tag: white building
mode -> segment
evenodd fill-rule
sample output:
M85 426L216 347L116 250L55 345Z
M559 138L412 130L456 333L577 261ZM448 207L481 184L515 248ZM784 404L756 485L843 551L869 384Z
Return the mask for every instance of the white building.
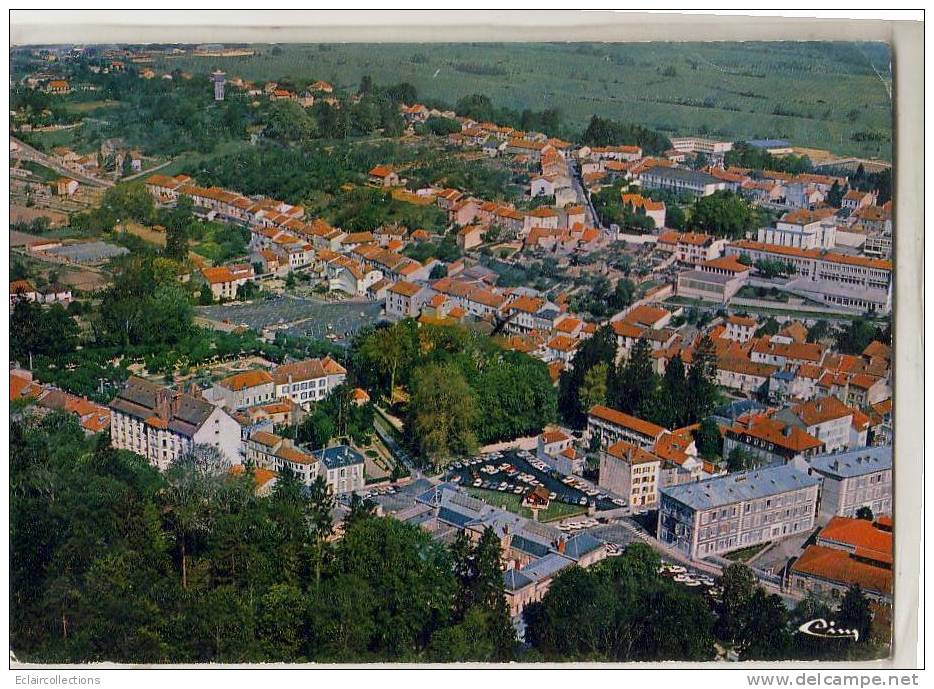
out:
M820 519L825 522L836 516L855 517L858 510L867 506L875 516L892 513L892 446L881 447L863 448L843 453L813 457L807 463L807 473L823 478L820 507Z
M275 396L275 387L272 376L266 371L253 370L239 373L214 383L212 391L212 401L216 404L220 404L229 409L239 410L273 400Z
M172 462L192 451L196 445L215 447L227 462L233 465L240 463L240 424L221 407L217 407L202 399L165 388L136 377L131 377L125 386L109 404L111 411L111 444L114 448L128 450L145 457L160 470L165 471Z
M287 398L306 409L314 402L324 399L338 386L344 383L347 370L327 355L322 359L315 358L281 365L272 370L272 376L275 386L275 398Z
M661 542L677 549L695 559L699 559L809 531L815 524L820 478L809 475L791 466L780 466L726 475L697 482L664 487L660 491L660 504L657 537Z

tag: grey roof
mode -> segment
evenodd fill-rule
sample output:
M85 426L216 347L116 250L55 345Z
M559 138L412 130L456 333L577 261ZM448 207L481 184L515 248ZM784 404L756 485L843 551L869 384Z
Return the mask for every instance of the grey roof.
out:
M503 576L505 589L509 591L517 591L533 583L533 580L525 576L519 571L515 569L508 569Z
M818 485L821 479L807 474L789 465L781 465L767 468L734 473L701 481L660 488L663 497L671 498L695 510L704 510L745 501L758 499L802 488Z
M774 373L771 377L781 380L790 381L795 380L796 374L790 371L783 370L779 370Z
M570 538L566 543L563 555L576 561L580 559L584 556L604 546L603 542L599 540L587 532L577 534Z
M110 408L142 420L155 416L165 421L167 429L191 438L217 407L204 400L157 385L141 378L131 377L125 386L109 404ZM164 398L165 405L160 409L159 401L160 397ZM167 412L168 417L162 416Z
M868 447L841 453L820 455L809 460L810 468L824 475L839 478L847 478L860 476L881 471L892 468L892 446L882 446L880 447Z
M312 455L319 460L329 469L344 467L356 464L362 464L365 460L360 453L346 445L340 445L338 446L325 448L313 451Z
M552 577L562 570L574 564L573 560L558 553L553 552L531 562L521 569L520 573L532 581L538 581Z
M732 274L725 274L691 269L693 270L684 271L679 274L679 278L690 279L708 283L725 284L735 280L736 276Z
M669 167L655 167L642 173L642 176L649 177L657 177L682 180L688 183L702 185L723 183L718 178L706 173L683 168Z
M550 550L549 545L534 541L521 535L517 534L512 538L510 543L511 547L536 557L541 557L546 555Z
M761 148L768 148L787 147L791 145L789 141L778 139L751 139L744 142L752 147Z

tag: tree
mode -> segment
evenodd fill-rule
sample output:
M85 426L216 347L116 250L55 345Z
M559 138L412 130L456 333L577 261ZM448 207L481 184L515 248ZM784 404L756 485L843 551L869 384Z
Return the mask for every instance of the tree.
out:
M697 449L699 454L706 459L711 459L718 458L721 454L722 438L717 422L708 417L702 420L698 429L694 436Z
M322 408L317 408L311 413L303 418L296 431L296 439L301 443L317 448L325 447L332 437L336 436L336 427L330 416Z
M809 329L807 335L807 342L812 343L819 342L827 337L830 333L830 325L828 321L824 319L818 319Z
M717 365L716 351L709 335L705 334L701 339L694 352L691 367L688 373L686 385L689 411L689 422L696 422L708 416L720 399L716 383Z
M628 360L617 368L617 374L610 380L608 398L612 407L631 414L638 414L644 402L649 399L657 386L657 377L653 370L653 365L651 357L651 346L646 338L639 338L633 346Z
M841 353L850 354L861 354L864 349L875 339L877 331L871 322L864 318L858 318L853 320L842 330L837 333L836 338L836 347Z
M429 279L432 280L440 279L447 276L448 272L447 266L442 263L437 263L432 269L429 276Z
M841 602L837 615L837 628L857 629L859 633L859 641L864 643L869 641L873 616L868 599L858 585L853 585L848 588Z
M591 368L585 373L579 394L580 404L581 409L589 409L596 405L605 405L607 400L607 379L609 368L608 362L600 362Z
M874 515L871 509L867 506L861 506L856 512L856 518L872 522L874 519Z
M783 660L789 657L792 639L788 629L788 611L780 597L774 594L768 594L758 586L748 603L745 613L746 621L742 634L742 642L740 646L740 660Z
M350 528L357 521L375 516L376 512L376 503L369 497L365 498L361 497L357 492L353 492L351 498L348 515L344 518L343 525L345 529Z
M730 452L727 458L727 470L732 473L746 470L752 468L753 457L740 446L735 446Z
M452 364L439 365L429 364L418 368L413 374L411 398L406 429L419 452L437 464L445 465L455 457L469 454L476 448L476 435L474 431L474 423L477 415L476 398L460 370Z
M755 575L749 567L740 563L733 563L724 568L716 584L722 588L721 600L716 606L717 621L715 625L715 632L718 637L729 642L734 642L742 637L743 632L749 622L750 603L757 590L757 580Z
M838 181L834 180L833 184L827 194L826 201L829 205L835 208L840 208L842 204L842 199L845 193L846 189L840 185Z
M260 598L256 634L261 650L263 658L281 662L298 662L303 659L302 646L305 633L304 628L306 602L303 593L299 587L292 584L276 583Z
M699 198L695 203L689 224L691 229L716 236L737 239L744 237L746 232L755 229L760 221L758 211L742 197L730 191L718 191L713 194Z

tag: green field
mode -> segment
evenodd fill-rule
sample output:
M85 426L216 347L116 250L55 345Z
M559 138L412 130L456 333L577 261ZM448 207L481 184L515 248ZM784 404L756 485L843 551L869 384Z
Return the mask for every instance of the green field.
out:
M161 58L158 67L204 74L218 67L244 79L289 81L301 87L317 79L328 80L342 93L354 91L363 75L370 75L378 85L407 81L416 87L422 100L440 100L452 105L462 96L475 93L488 95L497 107L541 109L558 107L570 131L581 131L592 114L653 127L672 135L704 134L729 138L786 138L796 145L829 149L837 153L890 159L892 120L888 48L885 44L751 42L743 43L545 44L367 44L256 46L257 56L237 58Z

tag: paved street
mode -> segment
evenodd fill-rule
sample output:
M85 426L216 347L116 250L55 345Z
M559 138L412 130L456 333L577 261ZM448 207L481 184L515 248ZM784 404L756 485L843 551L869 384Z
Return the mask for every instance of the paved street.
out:
M56 160L19 140L11 136L11 142L15 142L19 146L19 150L9 152L12 158L31 161L49 168L62 175L86 184L108 187L114 185L113 181L99 178L76 172L65 167Z

